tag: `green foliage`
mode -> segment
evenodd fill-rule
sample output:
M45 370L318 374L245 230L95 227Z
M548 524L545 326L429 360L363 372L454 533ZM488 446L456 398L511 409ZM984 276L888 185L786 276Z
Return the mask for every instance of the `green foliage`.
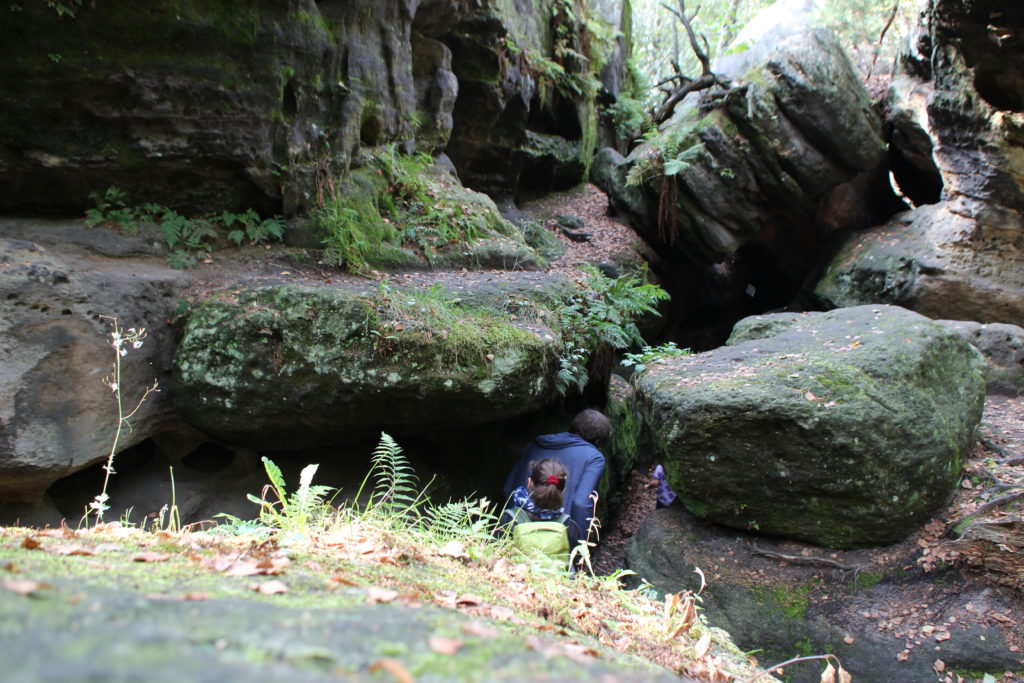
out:
M66 17L75 18L77 10L83 6L85 0L42 0L48 7L54 10L59 19Z
M889 62L895 59L904 36L908 34L915 17L914 3L906 2L898 3L894 0L824 0L821 4L820 24L836 33L843 45L856 59L862 68L868 67L873 60L880 59ZM882 33L891 17L892 23L882 37Z
M602 348L624 349L636 344L643 344L643 339L634 322L643 314L657 314L656 305L658 301L668 299L668 294L656 285L645 282L646 269L613 279L606 277L593 266L583 266L585 275L576 282L580 288L558 312L559 326L563 342L563 351L560 359L561 367L556 378L557 387L563 395L574 384L581 392L588 381L586 365L592 354Z
M264 487L261 497L257 497L251 494L247 496L248 500L260 506L260 521L268 527L291 534L300 535L308 534L317 523L321 523L333 509L325 500L333 489L329 487L312 484L312 480L318 468L317 464L308 465L301 471L298 490L288 495L284 477L279 467L265 455L262 460L271 483ZM272 494L277 500L268 500L268 494Z
M184 269L195 266L197 257L202 258L210 251L224 232L227 239L239 245L246 241L256 244L282 240L286 226L281 216L263 219L252 208L240 214L225 211L221 213L188 218L167 207L154 203L148 203L138 207L129 206L126 193L112 185L104 193L94 192L89 195L96 207L86 210L86 226L91 227L112 224L132 235L138 232L140 222L151 222L157 224L161 234L171 252L167 259L173 268Z
M429 264L434 264L438 250L455 245L466 245L478 240L497 228L495 218L485 215L485 211L473 205L453 187L432 174L433 161L429 155L400 155L393 144L378 149L367 161L366 167L353 174L344 190L312 213L312 219L324 233L324 262L355 273L366 274L375 267L405 263L411 261L410 250L419 251Z
M653 347L644 345L639 353L625 353L621 364L628 367L632 365L637 374L644 372L652 363L663 362L667 358L690 355L692 350L679 348L675 342L668 342L659 346Z
M372 481L372 490L368 502L363 508L363 514L378 514L389 518L417 513L422 501L421 493L417 492L417 477L402 452L401 448L390 435L382 432L380 441L375 449L371 459L372 465L362 483L356 496L357 500L367 485Z

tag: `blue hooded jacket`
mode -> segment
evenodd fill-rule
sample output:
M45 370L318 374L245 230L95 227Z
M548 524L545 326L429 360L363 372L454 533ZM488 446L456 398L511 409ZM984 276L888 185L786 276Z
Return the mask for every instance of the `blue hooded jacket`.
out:
M558 460L569 470L563 493L563 506L580 534L585 534L589 526L589 520L593 515L593 502L590 498L591 493L596 490L605 466L605 458L597 448L579 436L567 433L540 435L525 447L523 454L506 480L504 487L505 496L509 497L514 489L525 484L529 475L529 463L553 457ZM573 530L570 524L570 542L574 547L579 538L573 538Z

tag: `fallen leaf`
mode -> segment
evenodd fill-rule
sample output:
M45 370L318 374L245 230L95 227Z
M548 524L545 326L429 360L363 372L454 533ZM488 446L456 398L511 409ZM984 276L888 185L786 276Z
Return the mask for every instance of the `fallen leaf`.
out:
M951 634L947 631L943 631L935 634L934 639L939 642L945 641L951 639Z
M910 653L909 650L904 649L904 650L897 654L898 661L907 661Z
M439 550L440 555L448 556L459 559L470 559L463 544L456 540L451 540Z
M224 575L230 577L240 577L257 575L263 573L255 561L249 560L238 560L222 570Z
M330 578L331 584L339 584L353 587L358 585L357 583L347 578L340 575L335 575Z
M814 401L818 398L813 394L814 393L808 392L806 393L805 394L805 398L810 401Z
M431 650L439 654L450 655L455 655L458 651L464 645L464 641L460 639L440 636L431 636L428 640L428 644Z
M562 654L574 662L586 664L598 657L598 652L592 648L576 643L568 643L562 646Z
M1009 617L1001 613L992 611L994 612L989 612L989 616L994 619L1003 623L1014 623L1014 621Z
M167 554L158 552L146 551L135 555L130 559L134 562L163 562L168 560L171 556Z
M493 639L499 637L501 632L497 629L479 621L473 621L462 625L462 630L465 634L481 638Z
M376 586L370 586L367 592L366 604L385 603L393 601L398 597L397 591Z
M936 674L940 674L944 672L946 667L945 663L941 659L937 659L933 664L933 670Z
M185 601L203 601L209 598L208 594L200 592L190 592L184 594L181 599Z
M830 661L821 675L820 679L820 683L835 683L837 674L836 670L832 665Z
M37 549L41 546L41 542L33 536L26 536L21 543L21 547L25 549L32 550Z
M849 645L854 643L854 638L850 635L846 635L843 640L844 642L845 643Z
M460 596L455 599L455 606L478 606L483 604L482 599L471 595L463 595L465 596Z
M694 658L701 659L706 655L710 649L711 643L711 637L710 633L705 633L698 641L694 648Z
M70 545L56 548L51 551L53 554L73 556L90 556L94 555L93 550L80 545Z
M253 590L265 595L271 595L285 593L288 591L287 586L282 582L278 580L270 580L265 582L257 584L253 584Z
M20 569L18 567L14 562L7 562L1 567L6 571L13 573L19 573Z
M31 595L40 590L44 589L53 588L50 584L43 582L27 579L5 579L0 584L4 589L19 595L26 596Z
M368 668L372 674L381 671L389 673L399 683L415 683L414 679L400 662L394 659L389 658L385 658L376 661Z

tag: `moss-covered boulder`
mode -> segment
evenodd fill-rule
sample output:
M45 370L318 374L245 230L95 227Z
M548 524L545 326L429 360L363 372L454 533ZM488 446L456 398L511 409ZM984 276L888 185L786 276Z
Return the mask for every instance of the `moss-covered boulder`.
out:
M594 178L619 210L631 217L640 233L670 257L701 265L717 264L763 231L776 234L769 241L785 244L780 235L821 230L814 221L798 217L802 213L813 215L824 196L860 173L875 170L885 158L880 118L873 111L866 92L835 36L796 20L793 24L771 25L761 33L744 37L742 51L716 64L716 72L732 80L735 87L727 92L711 90L704 98L688 97L655 137L634 149L627 159L607 148L597 157Z
M293 449L341 442L386 430L394 433L421 432L496 421L539 409L553 399L558 337L543 327L520 324L496 309L464 307L439 289L425 294L382 287L371 293L324 287L275 286L241 291L229 299L207 300L192 312L174 362L174 398L183 417L205 433L228 442L271 448Z
M985 393L984 362L980 354L954 332L917 314L896 307L880 306L842 309L824 313L754 316L738 323L727 347L651 365L638 380L637 404L656 457L664 461L670 484L691 511L718 523L838 547L881 545L901 539L947 498L959 475L962 460L979 421Z

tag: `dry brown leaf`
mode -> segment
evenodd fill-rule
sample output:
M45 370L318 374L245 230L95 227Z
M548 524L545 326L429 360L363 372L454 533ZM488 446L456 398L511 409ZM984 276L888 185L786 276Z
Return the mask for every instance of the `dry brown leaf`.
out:
M184 594L181 599L185 601L203 601L208 599L208 594L201 592L190 592Z
M828 663L825 669L822 673L820 679L820 683L836 683L836 675L837 673L831 662Z
M238 560L222 570L224 575L230 577L240 577L257 575L263 573L255 561L249 560Z
M398 595L397 591L376 586L369 586L367 593L366 604L384 603L391 602L397 599Z
M369 668L371 673L382 671L389 673L398 683L415 683L415 679L411 676L402 664L397 660L389 658L386 658L375 661Z
M999 612L993 612L995 611L989 613L989 616L994 619L1003 623L1014 623L1014 621L1009 617Z
M838 669L838 673L839 683L852 683L853 679L852 675L847 671L840 665Z
M933 664L933 670L936 674L940 674L944 672L946 667L945 663L941 659L937 659Z
M163 562L168 560L171 556L167 554L163 553L149 551L145 551L132 556L131 560L134 562Z
M896 657L897 657L898 661L905 661L909 658L910 650L905 649L898 653Z
M454 655L463 647L464 643L462 639L439 636L431 636L428 640L428 644L431 650L439 654L448 655Z
M574 662L586 664L598 657L598 652L592 648L576 643L565 643L561 649L561 653Z
M52 588L50 584L29 579L6 579L0 582L0 586L9 591L22 596L29 596L40 590Z
M947 631L943 631L935 634L934 639L939 642L945 641L951 639L951 634Z
M705 633L697 642L694 648L694 658L701 659L707 654L710 649L711 643L711 637L710 633Z
M843 639L844 643L849 644L847 645L853 644L855 639L850 635L846 635Z
M3 570L13 573L19 573L20 571L19 567L13 562L6 562L2 567Z
M462 630L465 634L481 638L493 639L499 637L501 633L499 630L480 621L472 621L461 626Z
M40 548L41 542L36 538L32 536L26 536L21 543L21 547L25 549L32 550Z
M266 557L257 562L256 566L263 575L275 575L283 573L285 569L291 566L291 561L284 555L279 557Z
M81 545L71 545L67 546L61 546L50 551L51 553L59 555L78 556L91 556L95 554L93 550Z
M329 580L334 584L339 584L353 587L358 585L357 583L347 578L340 575L333 575Z
M287 586L282 582L278 580L270 580L257 584L253 584L253 590L265 595L270 595L286 593L288 590Z

